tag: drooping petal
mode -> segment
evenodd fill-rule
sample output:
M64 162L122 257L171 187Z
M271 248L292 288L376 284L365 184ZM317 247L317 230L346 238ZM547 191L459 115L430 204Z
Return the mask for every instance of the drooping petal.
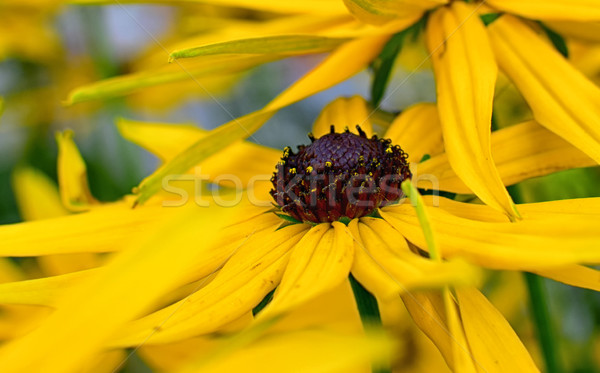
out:
M544 41L520 20L509 15L504 15L490 25L488 31L499 65L517 87L531 108L537 121L578 148L596 161L600 163L600 128L596 125L600 120L600 89L578 71L554 49Z
M213 281L183 300L130 323L121 329L115 339L111 342L111 346L133 346L143 343L164 343L176 341L215 331L249 311L259 303L267 293L276 287L282 276L288 261L290 249L305 235L308 227L302 223L283 228L275 232L259 233L250 237L248 241L242 244L226 262Z
M600 20L600 4L594 0L488 0L487 4L505 12L514 14L533 19L546 20L587 21L596 21Z
M363 22L372 24L381 25L395 20L404 18L413 19L418 19L425 11L447 3L447 0L427 0L423 1L417 0L401 0L397 1L375 0L344 0L344 3L350 12Z
M491 139L492 156L504 185L511 185L530 178L547 175L554 172L579 167L586 167L596 165L596 162L572 145L534 121L528 121L493 132ZM471 189L461 180L451 168L446 154L441 154L418 165L417 169L418 175L433 175L440 190L448 191L456 193L472 193ZM417 178L419 187L431 188L431 178Z
M517 372L540 372L531 357L510 325L498 310L475 288L460 288L456 291L462 323L473 355L473 359L483 371L492 373Z
M321 238L312 242L302 241L295 246L290 256L289 262L280 284L275 293L272 302L259 314L261 318L270 317L284 313L309 300L338 286L349 276L353 258L353 245L352 238L347 230L346 226L338 222L330 223L325 223L315 226L309 233L313 236Z
M497 75L497 67L483 23L479 18L474 7L462 2L454 2L450 8L441 8L432 15L427 27L427 44L431 52L436 82L438 105L446 152L452 168L479 198L492 207L504 212L513 219L517 217L518 213L500 178L492 157L490 143L491 119L495 84Z
M61 299L58 309L36 329L23 337L3 345L0 351L0 364L5 372L21 372L26 371L67 372L76 370L102 351L109 338L130 320L149 310L157 298L170 291L179 281L181 274L189 272L202 254L208 250L218 236L208 234L199 236L196 230L200 225L207 232L216 231L229 217L230 209L216 209L209 210L180 209L180 215L145 240L118 255L106 268L75 287Z
M312 133L317 138L330 133L330 126L333 125L336 132L340 133L344 131L346 127L353 133L358 134L356 127L358 124L370 139L373 133L372 124L369 118L371 112L366 101L360 95L347 98L343 97L338 98L331 102L323 109L313 125Z
M600 222L600 214L562 215L555 213L530 213L526 205L522 205L523 209L523 221L512 223L506 222L470 220L450 213L441 208L428 208L431 221L442 251L446 257L461 256L488 268L501 269L533 270L577 263L600 263L600 252L597 248L600 241L600 233L596 228ZM422 248L427 247L417 218L411 206L405 204L388 207L381 211L381 215L411 242Z
M414 163L420 162L424 155L434 156L442 152L444 148L442 136L440 120L436 104L424 103L419 103L404 110L392 123L383 137L391 139L393 144L399 145L404 151L408 153L410 161Z
M97 202L90 192L88 184L86 166L73 140L73 131L66 131L61 133L57 133L56 138L58 146L58 164L57 164L61 198L65 207L73 211L84 211L89 209L89 205L95 204Z

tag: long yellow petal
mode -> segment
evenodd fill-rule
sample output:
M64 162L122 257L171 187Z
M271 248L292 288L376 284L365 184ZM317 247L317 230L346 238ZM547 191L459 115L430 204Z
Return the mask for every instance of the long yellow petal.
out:
M58 174L61 196L64 206L73 211L84 211L89 209L89 205L97 203L97 202L90 192L88 184L86 166L73 140L73 131L67 131L62 133L57 133L56 138L58 146Z
M537 121L569 142L595 160L600 163L600 128L596 125L600 120L600 89L572 66L555 50L518 19L505 14L487 28L499 65L517 87L530 106Z
M223 177L239 180L244 188L262 175L262 180L270 180L270 174L282 155L281 151L249 142L239 141L231 146L223 153L216 154L205 159L201 164L199 171L203 177L206 176L210 182ZM181 125L161 123L144 122L120 119L117 125L123 137L143 147L167 162L204 137L209 132L190 125Z
M425 11L441 5L447 4L448 0L400 0L396 1L378 0L344 0L344 3L350 12L363 22L372 24L381 25L391 21L404 18L413 19L418 19Z
M198 235L198 226L207 232L214 231L230 217L226 215L230 210L216 208L210 211L194 209L183 209L179 216L140 244L133 246L119 255L101 272L78 285L61 299L58 309L38 328L25 336L3 346L0 350L0 364L5 372L39 371L54 372L70 372L80 369L88 361L102 351L109 338L130 320L149 310L156 299L174 288L182 273L188 273L197 261L210 247L217 235Z
M474 359L483 371L491 373L496 372L500 373L509 372L539 372L531 357L514 331L499 311L475 288L460 288L456 290L462 322Z
M571 265L565 266L533 271L539 275L573 286L590 289L597 291L600 291L600 271L580 265Z
M600 252L597 248L600 241L600 234L596 228L600 222L600 215L596 214L574 215L563 215L551 213L533 215L525 213L523 221L513 223L505 222L490 222L467 219L451 214L440 208L428 208L431 221L442 251L446 257L460 256L488 268L499 269L533 270L578 263L600 263ZM382 210L381 215L411 242L422 248L427 248L418 220L411 207L405 204L388 207Z
M237 7L285 14L289 13L294 14L299 13L316 14L320 15L325 14L344 14L348 12L343 5L337 0L291 0L284 3L276 0L266 0L258 2L250 0L211 0L210 4L220 6ZM68 2L76 4L113 4L108 0L71 0ZM165 3L170 4L172 0L145 0L144 3ZM121 3L137 3L141 0L125 0ZM189 2L206 3L202 0L190 0Z
M600 6L597 1L593 0L488 0L487 4L505 12L511 13L529 18L543 20L589 21L595 21L600 20Z
M214 280L185 299L126 325L111 343L112 346L132 346L142 343L168 343L219 330L224 325L243 315L259 303L267 293L277 286L286 267L290 250L304 235L308 227L302 223L283 228L275 232L258 233L250 237L248 241L242 244L226 262ZM237 307L230 307L233 303Z
M432 59L436 81L438 105L446 152L452 168L477 196L488 205L505 213L513 219L517 217L518 213L500 178L492 157L490 143L491 119L494 91L497 74L497 67L483 23L479 18L474 7L461 2L453 2L451 8L442 8L434 13L428 23L427 34L427 45L432 54Z
M361 128L370 138L373 134L372 125L369 116L371 112L366 101L361 96L355 96L348 98L343 97L338 98L331 102L323 109L313 125L312 134L318 138L326 134L330 133L330 126L334 125L336 132L343 132L346 127L353 133L358 134L356 127L359 124Z
M420 161L424 155L434 156L442 152L444 148L442 136L440 120L436 104L420 103L412 106L404 110L392 123L383 137L391 139L393 144L398 145L408 154L411 162L416 163Z
M585 22L585 23L574 21L550 21L544 23L553 30L564 36L582 39L583 40L593 42L600 42L600 21L594 22Z
M344 224L337 222L331 224L327 223L320 224L315 227L307 234L307 238L296 245L291 253L289 262L280 284L275 293L272 301L261 313L259 317L267 317L286 312L307 301L338 286L349 276L353 258L353 242Z
M594 166L596 162L572 145L533 121L529 121L492 132L491 142L492 155L504 185L511 185L530 178L546 175L555 172L572 168ZM456 193L472 193L471 189L461 180L451 168L446 155L441 154L418 165L417 169L418 175L433 175L438 183L439 189ZM431 178L417 178L418 186L427 188L431 187Z
M219 354L218 348L215 353L219 358L215 359L211 354L177 372L185 373L200 372L266 372L272 373L287 372L335 372L344 373L365 372L369 371L372 363L382 363L388 360L392 354L395 343L381 333L366 335L342 333L336 333L324 330L305 330L264 336L245 348L238 348L225 354Z
M62 204L57 187L53 181L42 172L30 167L22 167L17 169L13 172L12 179L13 189L19 209L20 214L23 220L34 220L64 215L68 212Z

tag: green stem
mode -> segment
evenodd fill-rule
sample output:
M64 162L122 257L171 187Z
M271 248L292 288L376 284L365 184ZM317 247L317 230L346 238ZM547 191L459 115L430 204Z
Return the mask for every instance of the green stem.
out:
M547 293L544 287L544 280L540 277L531 273L524 273L529 293L531 308L537 332L546 366L547 373L556 373L564 371L561 365L559 354L559 347L557 341L556 334L550 316L547 299Z
M350 274L349 279L360 316L364 328L367 329L374 327L380 327L382 324L378 304L376 298L368 291ZM373 366L372 371L375 373L391 373L391 370L389 366L381 366Z

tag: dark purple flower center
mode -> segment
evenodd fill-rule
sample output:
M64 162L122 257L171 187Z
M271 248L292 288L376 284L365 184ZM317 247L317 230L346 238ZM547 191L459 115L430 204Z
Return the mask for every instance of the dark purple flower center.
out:
M378 138L375 134L370 140L358 125L359 136L347 130L343 133L336 133L332 125L330 133L316 139L310 133L311 145L299 145L296 154L287 146L271 180L273 184L271 195L284 212L297 220L316 223L337 221L344 217L352 219L368 215L376 209L397 201L403 196L400 186L402 181L411 177L406 154L399 146L391 144L391 140Z

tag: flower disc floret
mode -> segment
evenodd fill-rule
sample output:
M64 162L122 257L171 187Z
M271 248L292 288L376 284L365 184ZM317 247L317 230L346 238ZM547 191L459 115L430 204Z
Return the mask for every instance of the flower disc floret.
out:
M400 188L402 181L411 177L406 154L398 145L392 145L391 140L379 138L375 135L370 138L357 126L359 134L351 133L348 129L343 133L337 133L332 125L331 132L317 139L310 133L311 145L299 145L296 154L287 146L272 178L273 188L270 193L283 212L300 221L316 223L337 221L343 218L356 218L368 215L378 208L393 203L404 196Z

